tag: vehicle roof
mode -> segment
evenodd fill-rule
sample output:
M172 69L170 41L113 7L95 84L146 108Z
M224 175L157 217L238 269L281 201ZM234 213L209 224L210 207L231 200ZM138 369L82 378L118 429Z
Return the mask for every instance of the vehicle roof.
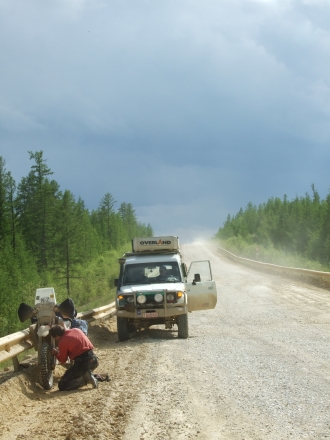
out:
M151 263L164 262L181 262L181 255L178 253L168 253L158 254L160 253L154 254L155 253L151 254L144 255L138 254L132 254L127 256L126 259L125 264Z

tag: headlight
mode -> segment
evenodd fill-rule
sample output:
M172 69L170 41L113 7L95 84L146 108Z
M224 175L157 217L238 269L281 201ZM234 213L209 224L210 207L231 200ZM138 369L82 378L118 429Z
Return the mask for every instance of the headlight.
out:
M160 293L156 293L154 297L154 300L159 303L163 301L163 295Z
M169 302L173 302L175 298L175 295L173 293L169 293L168 295L167 293L167 301Z
M128 303L133 303L134 301L134 297L132 296L127 296L126 298Z
M137 297L137 302L140 304L144 304L146 301L146 296L142 294L138 296Z

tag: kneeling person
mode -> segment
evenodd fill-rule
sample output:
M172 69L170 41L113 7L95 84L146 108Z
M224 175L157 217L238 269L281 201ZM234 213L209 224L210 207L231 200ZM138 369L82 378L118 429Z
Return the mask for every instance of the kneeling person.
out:
M49 333L58 343L58 348L52 349L52 354L57 357L58 361L61 363L65 363L69 358L74 361L73 365L68 369L60 380L58 386L59 390L71 390L76 389L88 383L92 384L93 388L97 388L98 382L96 378L92 375L92 371L98 366L98 361L93 351L93 345L85 334L79 328L66 329L59 325L55 325L50 328Z

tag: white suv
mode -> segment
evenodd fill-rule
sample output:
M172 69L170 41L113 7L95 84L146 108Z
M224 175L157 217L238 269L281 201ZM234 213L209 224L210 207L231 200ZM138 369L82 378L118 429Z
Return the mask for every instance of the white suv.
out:
M182 259L179 247L179 241L177 237L159 237L135 238L132 243L132 252L125 253L123 257L119 259L120 267L120 276L115 282L117 289L116 308L118 336L120 341L128 340L130 332L155 325L164 324L169 329L177 325L179 338L188 338L188 312L215 308L217 300L217 295L215 283L212 279L210 261L200 261L192 262L188 271Z

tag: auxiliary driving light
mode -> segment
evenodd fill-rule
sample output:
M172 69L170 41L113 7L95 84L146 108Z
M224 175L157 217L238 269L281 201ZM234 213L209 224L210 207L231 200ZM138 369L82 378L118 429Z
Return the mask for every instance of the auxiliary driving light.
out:
M173 293L169 293L168 295L167 293L167 301L169 302L173 302L175 298L174 294Z

